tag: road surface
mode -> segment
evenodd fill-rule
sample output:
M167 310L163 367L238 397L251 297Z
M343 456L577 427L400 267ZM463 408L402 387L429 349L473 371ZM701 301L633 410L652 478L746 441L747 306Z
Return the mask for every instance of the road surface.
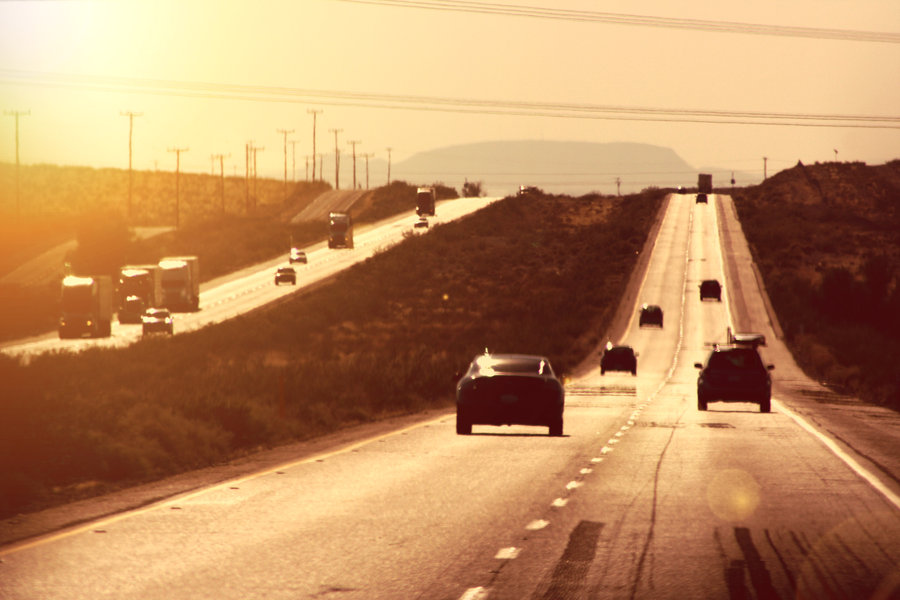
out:
M867 453L877 470L855 461L859 454L819 436L820 423L807 430L797 387L803 382L773 330L727 196L711 196L709 205L695 205L692 195L670 197L623 340L639 352L637 376L620 372L601 375L596 365L567 385L564 437L548 437L546 428L475 426L472 436L456 436L453 413L440 415L393 430L305 453L233 479L47 535L0 547L0 598L184 598L467 599L656 598L896 598L900 592L900 500L896 483L897 420L886 417L860 444L889 445L881 454ZM709 342L723 340L728 325L744 330L749 324L767 334L766 360L775 363L774 378L785 372L770 414L760 413L756 405L711 403L706 413L696 410L696 362L705 358ZM642 302L659 304L665 312L665 328L638 328L636 314ZM727 282L723 303L699 300L698 281L713 277Z

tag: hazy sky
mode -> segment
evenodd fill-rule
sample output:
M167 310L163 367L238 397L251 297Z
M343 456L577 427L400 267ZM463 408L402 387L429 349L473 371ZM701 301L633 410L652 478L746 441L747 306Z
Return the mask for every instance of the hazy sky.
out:
M226 173L243 172L245 142L266 147L258 156L260 173L280 173L284 159L280 129L293 130L298 164L312 151L312 108L319 109L317 151L334 153L334 128L338 128L340 151L350 153L349 140L360 140L357 150L385 159L390 146L394 162L424 150L468 142L527 139L644 142L672 148L691 165L761 172L765 155L770 173L797 163L841 159L878 164L900 156L900 2L896 0L563 0L503 0L505 15L443 10L438 4L485 6L487 2L450 3L427 0L423 10L400 0L352 2L338 0L248 1L0 1L0 109L31 112L20 118L21 162L128 167L128 110L142 114L134 119L134 168L174 170L175 156L168 148L191 148L181 158L184 171L210 172L210 154L227 153ZM677 119L712 120L710 112L727 112L729 120L759 120L733 113L787 114L795 124L802 115L890 117L877 128L684 123ZM0 121L0 162L15 162L15 119L6 113ZM729 22L764 25L759 34L713 30ZM812 29L853 30L852 40L825 39ZM650 25L622 25L622 15L654 17ZM549 18L524 16L524 6L550 9ZM601 112L603 107L655 110L648 114ZM890 33L886 41L872 41L874 33ZM799 34L772 27L803 27ZM659 121L623 120L634 115ZM576 114L571 105L587 107Z

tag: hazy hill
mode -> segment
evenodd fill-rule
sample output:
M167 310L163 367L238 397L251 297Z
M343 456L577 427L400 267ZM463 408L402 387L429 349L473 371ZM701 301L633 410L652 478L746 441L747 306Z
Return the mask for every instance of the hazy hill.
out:
M421 153L394 165L391 177L412 182L440 181L459 190L466 180L482 182L484 190L490 195L513 194L521 184L534 185L554 193L577 195L593 192L612 194L617 192L617 177L621 182L621 193L634 192L650 186L671 187L696 185L697 170L669 148L639 143L606 143L524 140L485 142L445 147ZM727 184L723 177L716 184Z

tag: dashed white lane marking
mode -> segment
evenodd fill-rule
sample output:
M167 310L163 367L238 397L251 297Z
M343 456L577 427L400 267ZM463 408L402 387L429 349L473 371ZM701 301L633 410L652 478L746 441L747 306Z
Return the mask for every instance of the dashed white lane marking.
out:
M459 600L485 600L488 596L488 589L482 586L470 588L461 596Z
M579 471L582 475L586 475L592 473L593 471L593 469L589 468L583 468Z
M786 414L802 428L814 436L856 473L878 491L891 503L900 510L900 497L886 486L883 482L844 451L832 440L818 431L804 419L773 398L772 403L778 412Z
M603 461L603 458L601 457L595 457L591 459L591 462L595 464Z
M564 498L556 498L551 504L552 507L556 508L560 508L565 507L568 502L568 499Z
M601 447L601 454L607 454L613 451L614 449L610 447L606 446L605 445L602 449Z
M520 548L512 547L508 547L506 548L501 548L495 556L495 559L510 560L517 558L521 550Z
M549 525L549 521L541 519L536 520L532 521L526 525L525 529L531 531L536 531L544 528Z
M570 491L577 488L582 486L582 483L578 481L571 481L566 485L566 489Z

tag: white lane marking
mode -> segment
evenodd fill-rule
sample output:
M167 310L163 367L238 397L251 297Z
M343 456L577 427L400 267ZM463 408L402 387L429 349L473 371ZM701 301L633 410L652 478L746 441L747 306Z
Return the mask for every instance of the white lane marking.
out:
M593 469L589 468L582 468L579 472L583 475L591 474L593 471Z
M619 442L619 439L614 437L614 438L609 439L607 443L610 444L615 444Z
M605 447L601 448L601 454L606 454L613 451L614 449L607 446L603 446Z
M564 498L556 498L551 504L552 507L556 508L560 508L565 507L568 502L568 499Z
M459 600L485 600L488 596L488 589L479 585L478 587L470 588L461 596Z
M599 463L603 461L603 458L601 457L595 457L591 459L592 464L593 463Z
M520 548L512 547L505 548L501 548L497 553L494 558L504 560L511 560L517 558L521 550Z
M540 519L529 522L526 526L526 530L532 531L536 531L544 528L549 525L549 521L543 520L544 519Z
M799 426L818 439L834 454L844 462L847 466L879 492L898 509L900 509L900 497L886 486L879 478L861 465L852 457L843 450L831 439L817 430L804 419L789 409L782 403L773 398L772 402L778 412L782 412L792 418Z
M566 485L566 489L570 491L579 487L581 487L582 483L577 481L571 481Z

